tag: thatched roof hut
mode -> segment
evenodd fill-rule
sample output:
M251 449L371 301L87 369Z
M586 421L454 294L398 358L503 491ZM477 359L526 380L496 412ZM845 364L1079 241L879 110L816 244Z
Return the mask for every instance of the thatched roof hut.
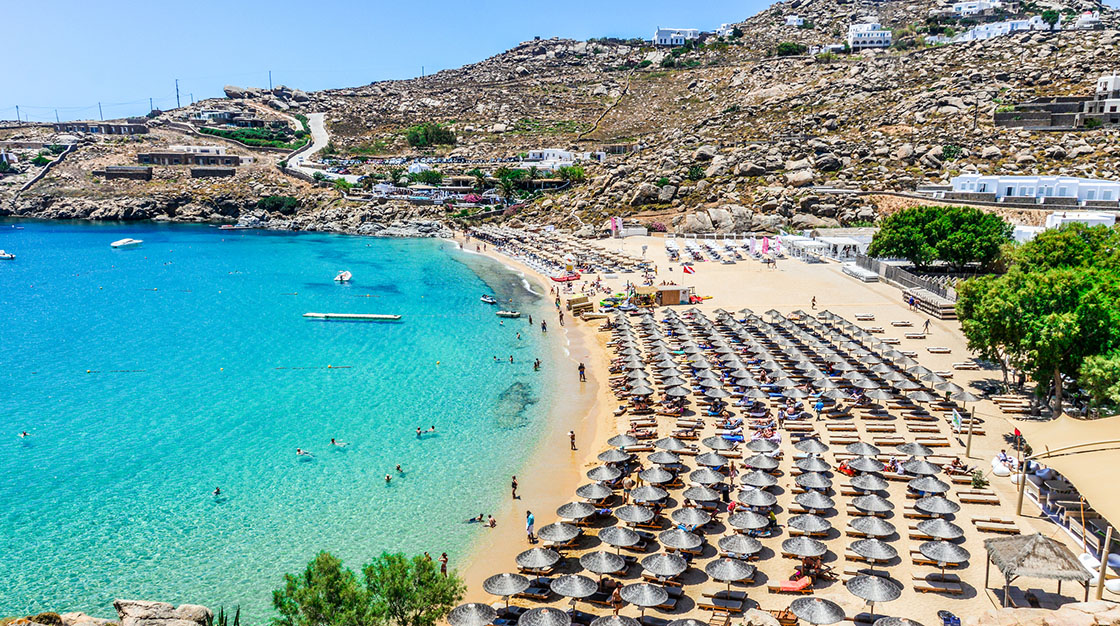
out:
M1088 599L1088 588L1092 575L1065 545L1040 533L1030 535L1021 535L988 539L983 542L988 554L988 563L986 567L985 585L987 586L990 565L994 563L1005 577L1004 594L1004 604L1006 604L1010 583L1020 577L1024 577L1057 580L1059 594L1061 590L1061 582L1067 580L1079 582L1085 587L1085 598Z

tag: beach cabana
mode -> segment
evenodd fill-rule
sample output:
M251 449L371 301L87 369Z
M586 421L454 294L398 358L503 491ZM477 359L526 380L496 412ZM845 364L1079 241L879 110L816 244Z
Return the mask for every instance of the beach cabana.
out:
M1063 544L1040 533L1036 534L994 538L985 540L984 544L988 554L985 572L985 586L987 588L991 564L995 564L1004 576L1003 605L1006 606L1011 583L1021 577L1039 578L1058 581L1057 589L1060 595L1062 581L1071 580L1083 584L1085 591L1085 600L1088 601L1089 583L1093 576Z

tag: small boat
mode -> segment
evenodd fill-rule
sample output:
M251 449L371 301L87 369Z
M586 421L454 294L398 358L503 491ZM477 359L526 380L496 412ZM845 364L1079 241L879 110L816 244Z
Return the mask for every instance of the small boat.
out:
M480 298L483 303L492 304L497 304L497 299L492 296L488 295L484 295Z
M247 226L226 224L219 226L219 230L246 230L251 228Z
M551 279L556 282L569 282L579 280L582 276L577 272L571 272L567 274L562 276L552 276Z
M393 314L368 314L346 313L327 313L309 312L302 315L307 318L322 320L370 321L401 321L401 315Z
M15 260L15 254L9 253L4 250L0 250L0 260Z
M504 310L496 312L497 316L505 318L519 318L521 315L521 313L517 311L511 311Z
M343 270L333 279L337 282L341 283L350 281L352 277L352 272Z
M118 240L111 243L111 247L116 248L134 247L138 246L144 242L142 240L129 238Z

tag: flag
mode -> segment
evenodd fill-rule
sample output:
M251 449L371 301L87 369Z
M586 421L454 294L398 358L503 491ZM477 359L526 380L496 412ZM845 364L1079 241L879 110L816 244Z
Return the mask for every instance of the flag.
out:
M686 274L693 274L695 273L695 269L691 266L687 265L683 265L685 266L682 266L682 271Z
M952 419L955 431L959 433L961 429L961 417L959 413L956 409L953 409L952 414Z
M1019 429L1015 427L1014 432L1014 436L1017 437L1021 437L1021 433Z

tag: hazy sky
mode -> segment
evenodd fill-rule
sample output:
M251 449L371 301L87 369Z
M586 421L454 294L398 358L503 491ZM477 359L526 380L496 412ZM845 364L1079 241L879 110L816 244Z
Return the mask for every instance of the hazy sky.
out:
M60 119L97 119L100 100L106 118L147 113L149 97L158 109L175 107L175 78L179 79L181 102L221 95L224 84L267 87L269 69L274 83L310 90L361 85L377 80L403 78L459 66L487 58L534 36L585 39L602 36L651 38L656 26L714 29L722 23L740 21L769 5L769 0L641 0L500 0L400 2L337 0L290 2L254 0L198 0L183 3L68 0L24 1L0 0L0 23L4 24L3 48L11 53L0 69L0 119L15 119L17 104L23 119L54 121L56 108Z

